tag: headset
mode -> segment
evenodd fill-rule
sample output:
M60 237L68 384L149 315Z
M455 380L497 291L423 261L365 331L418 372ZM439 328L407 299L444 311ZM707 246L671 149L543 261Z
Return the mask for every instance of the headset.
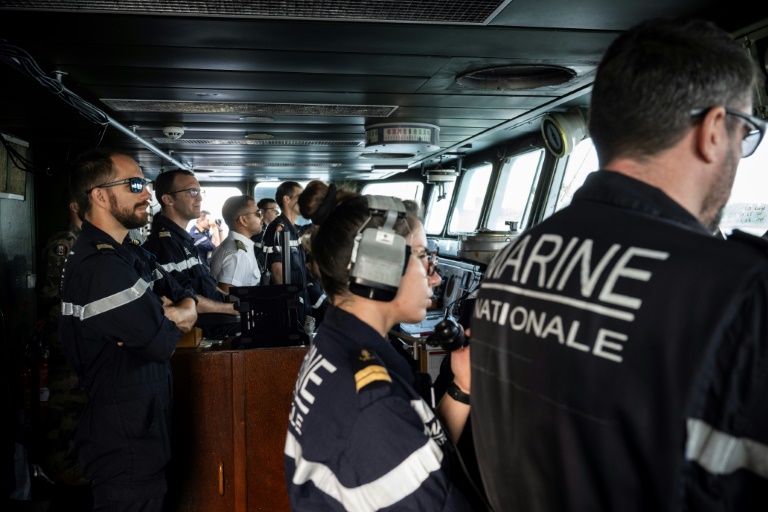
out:
M367 195L369 216L355 237L349 268L349 290L353 294L374 300L387 302L393 300L397 293L401 278L406 269L409 252L405 237L395 232L394 228L397 222L406 217L406 208L402 201L393 197L372 195ZM368 227L372 219L377 216L385 218L382 227Z

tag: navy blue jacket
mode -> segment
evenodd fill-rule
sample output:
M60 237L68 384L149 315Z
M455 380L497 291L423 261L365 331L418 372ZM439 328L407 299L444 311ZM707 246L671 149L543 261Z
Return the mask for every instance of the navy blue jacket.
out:
M193 295L191 290L182 288L172 279L161 280L167 289L152 291L153 282L160 273L148 252L128 241L124 246L86 221L81 233L65 263L61 294L62 310L59 333L65 356L76 372L88 396L88 402L78 423L75 445L86 478L91 482L94 494L108 500L146 499L166 493L165 469L170 459L170 422L171 376L169 360L181 336L175 324L165 317L159 295L166 295L174 302Z
M330 307L301 368L295 388L285 449L285 472L292 510L372 512L378 510L419 511L462 511L471 510L465 498L448 478L452 460L449 440L439 421L414 388L414 376L408 363L388 342L369 326L343 310Z
M485 274L472 316L472 427L482 478L495 511L545 512L765 510L768 499L768 241L746 234L736 234L725 240L714 237L689 213L658 189L612 171L599 171L590 175L569 206L521 235L495 257Z

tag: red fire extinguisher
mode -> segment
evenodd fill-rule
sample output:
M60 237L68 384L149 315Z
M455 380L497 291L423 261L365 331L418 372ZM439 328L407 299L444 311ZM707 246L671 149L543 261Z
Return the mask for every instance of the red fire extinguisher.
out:
M38 374L38 385L39 395L37 419L40 426L44 424L47 416L48 402L50 391L48 386L49 380L49 352L47 348L44 348L43 350L37 366Z

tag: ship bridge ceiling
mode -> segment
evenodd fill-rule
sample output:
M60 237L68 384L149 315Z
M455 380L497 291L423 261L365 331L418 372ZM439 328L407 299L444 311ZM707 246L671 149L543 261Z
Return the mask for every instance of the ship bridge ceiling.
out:
M595 69L603 52L619 33L643 19L659 15L697 16L712 19L731 32L742 29L754 16L746 1L669 0L664 2L597 0L582 1L502 0L475 1L433 0L398 2L362 1L287 2L169 1L146 2L40 1L0 1L0 129L63 161L88 148L100 145L127 151L138 160L149 178L180 164L200 174L201 181L248 181L297 179L352 180L385 178L406 169L433 164L538 131L543 113L587 107Z

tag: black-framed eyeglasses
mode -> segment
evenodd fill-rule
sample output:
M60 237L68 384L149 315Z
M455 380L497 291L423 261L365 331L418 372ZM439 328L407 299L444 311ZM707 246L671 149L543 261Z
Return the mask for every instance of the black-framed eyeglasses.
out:
M765 135L768 125L765 121L755 116L749 115L729 108L725 108L726 115L731 115L740 119L746 124L748 131L742 140L742 159L751 156L759 146ZM702 109L695 109L690 112L691 117L696 117L704 115L713 107Z
M186 189L183 189L167 193L170 195L172 195L183 192L187 192L187 193L190 197L195 198L199 196L200 195L204 196L205 195L205 191L199 188L190 188Z
M240 216L247 216L253 214L260 218L263 216L263 213L261 209L258 209L258 210L241 214Z
M426 259L427 263L427 275L431 277L436 273L437 268L439 261L438 252L438 248L433 251L429 251L426 249L418 249L411 252L419 259Z
M124 184L128 184L132 193L141 193L146 186L152 181L144 178L137 177L133 177L127 179L111 182L106 183L95 186L85 192L89 194L96 188L102 188L111 187Z

